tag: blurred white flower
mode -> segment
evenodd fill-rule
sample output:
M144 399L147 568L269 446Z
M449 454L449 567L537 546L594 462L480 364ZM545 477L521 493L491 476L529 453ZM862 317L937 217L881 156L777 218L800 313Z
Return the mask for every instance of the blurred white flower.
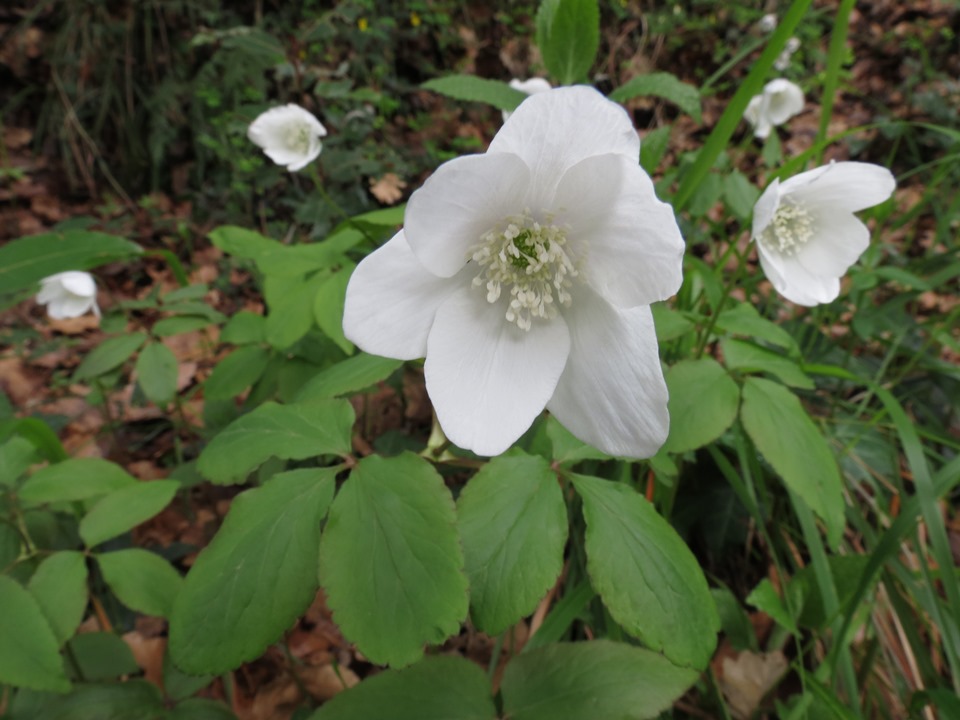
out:
M778 21L777 15L774 13L765 14L758 22L757 26L760 31L766 33L770 33L777 27Z
M534 77L524 81L517 79L510 80L509 86L528 95L532 95L553 89L551 85L545 78ZM505 122L512 114L512 112L506 111L502 111L503 121Z
M803 110L804 104L804 96L800 87L786 79L775 79L765 85L763 93L752 98L744 113L744 117L754 128L754 133L757 138L764 139L768 137L773 126L779 126Z
M498 455L520 437L545 407L577 437L615 456L650 457L660 448L668 433L667 396L649 304L675 294L681 283L684 244L671 207L657 199L652 182L638 164L639 140L626 111L591 88L577 85L541 93L525 100L496 136L485 154L462 157L443 164L408 201L404 229L358 265L347 288L343 325L346 336L367 352L402 359L425 357L426 386L442 428L453 443L482 455Z
M263 149L264 153L275 163L285 167L291 172L300 170L310 163L320 154L322 146L320 138L326 135L327 131L312 113L295 104L272 108L259 115L248 128L248 138Z
M788 38L788 40L784 48L774 63L774 66L777 70L782 71L786 70L789 66L792 55L799 49L800 45L799 39L795 37Z
M96 300L96 284L92 274L80 271L67 271L50 276L41 280L41 288L36 297L37 303L47 305L48 315L54 319L76 318L92 310L98 318L100 313Z
M869 230L853 213L883 202L892 194L896 183L890 171L878 165L856 162L834 162L794 176L781 183L774 179L755 204L752 237L756 240L761 266L777 291L788 300L800 305L811 306L832 301L839 295L840 279L869 245Z

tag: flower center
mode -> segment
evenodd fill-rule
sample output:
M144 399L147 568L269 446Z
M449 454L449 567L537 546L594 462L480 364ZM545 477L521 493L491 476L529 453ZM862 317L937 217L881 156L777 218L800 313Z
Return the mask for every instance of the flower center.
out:
M807 243L814 234L814 220L809 210L799 204L785 203L780 205L774 214L772 221L760 235L760 239L767 249L786 255L795 255L803 245Z
M473 287L485 286L489 304L497 302L505 285L511 297L504 317L524 330L531 330L533 318L550 319L558 314L557 304L569 307L572 299L568 290L578 273L565 249L567 240L563 229L555 225L536 222L526 212L522 217L510 219L504 230L494 229L485 233L471 257L483 269L472 281Z
M285 139L285 143L288 150L301 154L307 154L310 148L311 134L309 126L304 123L293 123L287 130Z

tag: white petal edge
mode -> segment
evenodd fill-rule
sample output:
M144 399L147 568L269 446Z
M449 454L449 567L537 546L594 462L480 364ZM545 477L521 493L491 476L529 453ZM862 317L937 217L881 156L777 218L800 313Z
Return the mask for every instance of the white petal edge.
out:
M565 366L570 347L570 336L563 318L534 323L530 331L524 331L504 319L503 303L488 304L482 294L465 285L456 291L439 309L428 339L425 367L426 386L442 429L452 442L479 455L494 456L506 451L529 427L550 400Z
M798 202L802 202L809 206L829 207L853 212L865 209L886 201L895 190L896 182L889 169L875 164L847 161L836 162L799 174L784 181L781 185L782 193L793 195Z
M69 271L60 274L57 278L65 290L75 295L88 298L95 297L96 293L96 284L93 276L88 273L80 271Z
M840 288L840 278L815 275L802 266L796 259L767 252L761 243L757 243L759 260L764 272L779 294L793 303L808 307L831 302L839 296Z
M529 169L522 159L512 154L488 154L459 157L441 165L410 198L404 215L404 230L411 249L426 269L440 277L451 277L463 268L483 234L493 229L509 217L518 215L524 210L530 179Z
M657 198L652 181L636 161L613 153L586 158L568 170L561 179L553 205L561 224L570 223L569 238L575 257L583 257L581 269L585 280L607 300L620 307L630 307L665 299L676 293L682 282L682 258L685 246L671 206Z
M802 89L797 85L786 79L776 79L767 84L764 89L764 94L770 98L766 113L770 123L774 125L781 125L804 109L804 97Z
M531 95L551 90L552 86L547 79L538 77L534 77L526 80L512 79L509 83L510 87L526 94ZM503 122L506 122L513 113L513 111L502 111Z
M810 208L814 215L815 233L808 243L801 247L796 256L796 261L812 274L828 277L840 277L854 264L868 247L870 234L865 225L850 212L833 210L826 208Z
M595 89L585 86L570 86L536 94L523 101L491 142L488 154L512 153L522 158L531 170L531 182L536 192L547 198L553 194L557 182L570 167L590 156L614 153L638 162L640 142L629 116L623 107L607 99ZM532 207L535 212L542 208Z
M573 305L566 313L571 335L571 351L565 370L547 407L568 430L580 439L614 456L645 458L653 456L665 442L669 432L668 393L660 363L652 314L648 305L619 310L586 287L575 295Z
M437 310L441 304L459 284L470 283L467 279L440 278L428 272L414 256L401 230L389 241L363 260L353 272L346 291L343 322L344 335L353 343L368 353L404 360L409 360L424 357L427 350L427 338Z

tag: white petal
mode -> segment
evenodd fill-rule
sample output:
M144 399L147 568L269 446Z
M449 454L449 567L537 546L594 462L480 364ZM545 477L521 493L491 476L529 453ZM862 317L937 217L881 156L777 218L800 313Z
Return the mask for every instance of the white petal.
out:
M795 176L783 182L781 186L783 194L790 194L809 207L830 207L852 212L871 207L888 199L895 189L896 182L892 174L887 168L874 164L855 162L835 162Z
M621 106L607 99L595 89L585 86L561 87L531 96L521 104L491 142L488 154L510 153L520 156L531 170L532 183L536 192L551 195L558 181L569 168L586 158L594 155L614 153L638 162L640 142L629 116ZM534 213L544 208L530 206Z
M451 441L480 455L491 456L502 453L526 431L551 398L566 363L570 347L570 335L562 317L534 323L530 331L524 331L504 319L502 304L487 304L482 293L472 291L468 284L454 293L439 309L429 336L425 370L426 386L441 426Z
M651 312L648 305L618 310L587 288L575 295L572 307L564 313L571 333L571 351L566 367L548 408L567 429L580 439L612 455L640 458L653 456L666 440L669 430L668 395L660 364L657 341Z
M769 98L769 105L766 113L769 120L773 125L779 125L784 123L789 119L803 110L804 106L804 98L802 89L797 85L785 79L778 79L772 81L765 86L764 92Z
M427 270L441 277L451 277L463 268L483 234L493 229L508 217L520 214L525 206L526 191L530 183L530 173L523 159L511 154L488 154L457 158L441 165L410 198L404 215L404 230L411 249Z
M682 257L685 246L671 206L658 200L651 180L635 160L618 155L607 154L587 158L569 169L562 178L553 205L562 224L570 224L569 236L575 256L583 258L582 276L592 287L617 306L630 307L665 299L676 293L682 282Z
M767 228L772 221L775 213L779 207L781 194L779 179L775 178L764 191L755 204L753 212L752 235L754 239L758 238L763 231Z
M763 95L757 95L752 97L744 111L743 117L752 125L756 126L759 120L759 115L763 99Z
M524 81L517 79L510 80L509 86L526 94L531 95L551 90L553 86L544 78L535 77ZM513 113L510 111L502 111L503 122L506 122Z
M757 243L758 253L762 268L778 293L788 300L799 305L812 306L833 301L838 297L840 289L840 278L815 275L802 266L795 257L785 256L766 251L762 243Z
M863 223L849 212L810 208L814 215L815 235L798 251L796 258L801 265L813 274L830 277L840 277L856 262L869 245L869 231Z
M66 295L53 300L48 306L48 315L54 319L62 319L79 317L83 315L95 306L95 300L91 298L81 297L70 295Z
M388 242L363 260L353 272L346 291L343 324L344 333L349 340L365 351L373 354L406 360L424 357L427 349L427 337L438 307L455 288L469 280L440 278L428 272L414 256L401 230Z
M248 138L262 148L267 156L278 165L286 166L292 172L301 169L314 160L320 153L322 146L319 139L327 134L326 129L313 114L301 107L293 104L272 108L259 115L248 128ZM290 147L290 136L302 128L306 128L308 136L308 145L306 149Z
M88 273L80 271L68 271L60 274L59 281L63 288L74 295L88 298L96 296L96 284L92 275Z
M61 284L56 280L52 278L47 278L41 281L41 288L36 297L37 304L47 304L64 295L64 291Z

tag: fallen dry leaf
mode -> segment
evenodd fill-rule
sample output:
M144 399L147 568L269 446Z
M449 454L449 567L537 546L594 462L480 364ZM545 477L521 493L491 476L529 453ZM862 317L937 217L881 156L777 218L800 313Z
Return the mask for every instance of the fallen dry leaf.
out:
M741 720L749 719L758 707L763 698L777 683L788 667L788 661L780 650L769 653L754 653L750 651L742 651L737 656L724 658L722 662L722 675L719 679L720 688L728 701L734 716Z
M378 180L371 179L370 184L370 191L379 202L386 205L392 205L402 199L403 195L403 190L408 184L393 173L387 173Z

